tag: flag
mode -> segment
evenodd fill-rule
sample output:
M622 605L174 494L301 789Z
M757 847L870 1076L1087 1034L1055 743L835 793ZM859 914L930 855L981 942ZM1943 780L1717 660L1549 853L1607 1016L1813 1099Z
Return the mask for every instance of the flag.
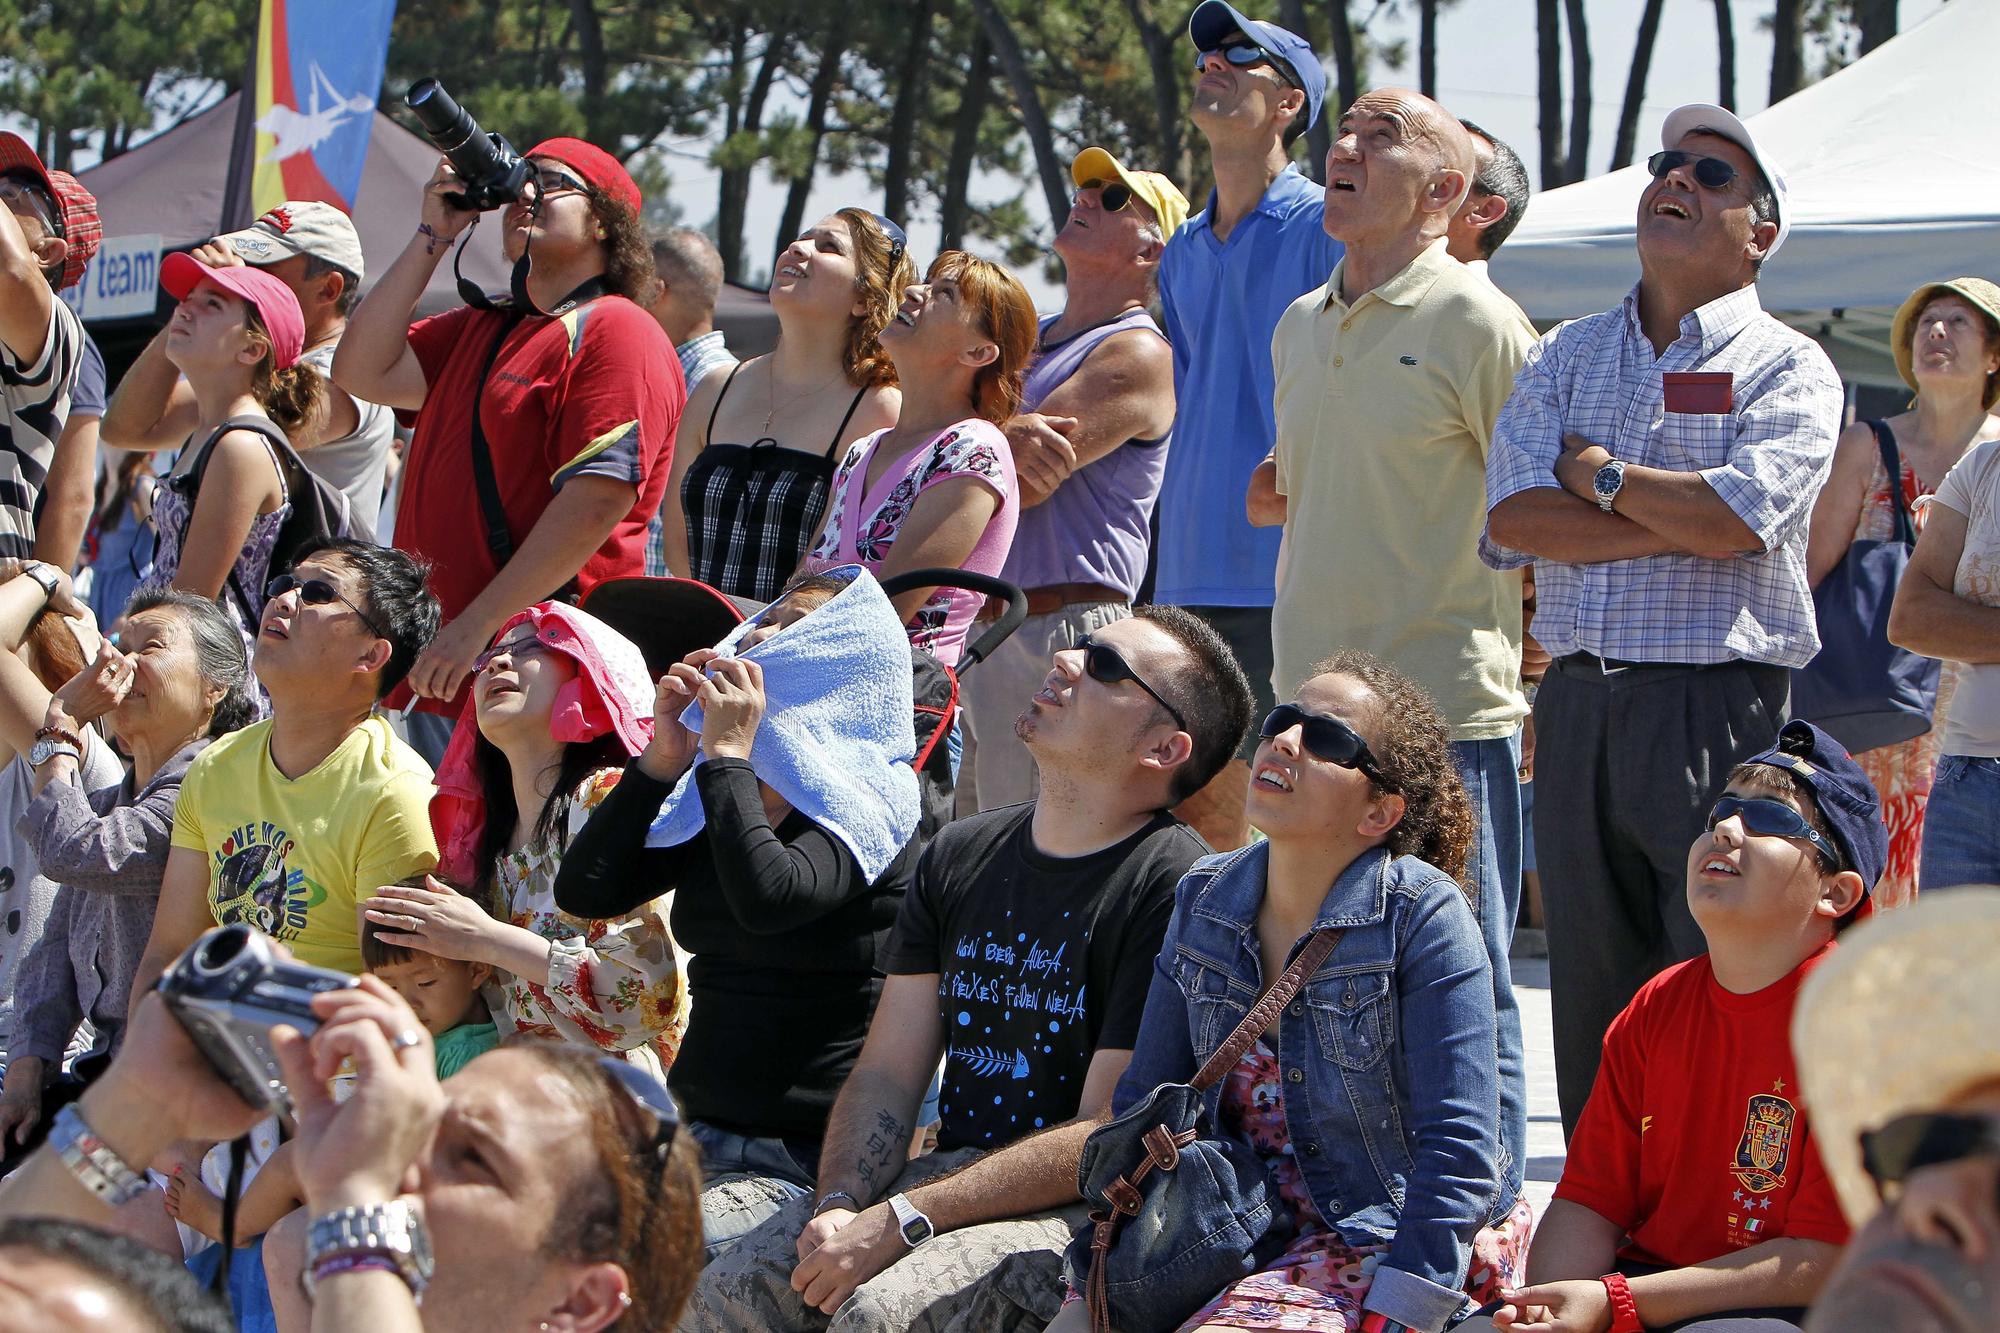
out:
M285 200L318 200L351 212L359 189L384 70L395 0L260 0L259 36L254 60L250 216L260 215Z

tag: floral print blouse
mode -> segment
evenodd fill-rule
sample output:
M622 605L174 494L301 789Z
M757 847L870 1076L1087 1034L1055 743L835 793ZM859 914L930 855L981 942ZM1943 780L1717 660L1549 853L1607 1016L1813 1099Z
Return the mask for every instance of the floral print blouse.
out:
M499 984L505 1016L515 1030L551 1040L565 1040L622 1054L662 1076L673 1061L684 1031L688 1009L685 976L669 929L667 899L656 899L623 916L607 920L584 920L560 911L552 894L563 850L621 777L621 769L603 768L590 775L567 802L557 835L498 858L493 884L502 918L551 942L547 985L504 976Z

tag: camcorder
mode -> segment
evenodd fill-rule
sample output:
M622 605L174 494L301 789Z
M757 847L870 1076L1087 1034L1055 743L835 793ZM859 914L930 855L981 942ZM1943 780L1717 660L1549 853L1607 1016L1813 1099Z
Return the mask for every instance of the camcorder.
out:
M278 957L267 937L240 923L207 931L169 968L157 985L165 1004L213 1068L246 1103L292 1117L291 1100L269 1038L275 1025L286 1024L309 1036L320 1025L310 1006L314 997L330 990L355 987L356 979L344 973Z
M532 168L507 139L496 133L483 132L472 116L449 95L436 78L424 78L411 86L404 99L428 138L448 160L464 184L463 193L443 196L459 208L477 212L489 211L519 200Z

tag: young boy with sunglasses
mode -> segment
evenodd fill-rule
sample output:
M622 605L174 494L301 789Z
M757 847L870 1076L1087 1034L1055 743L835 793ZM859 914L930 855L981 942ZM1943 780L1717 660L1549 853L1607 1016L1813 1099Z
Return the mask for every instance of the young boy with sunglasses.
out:
M1824 732L1801 720L1785 725L1775 746L1735 767L1688 854L1686 894L1710 951L1654 977L1609 1028L1597 1079L1569 1147L1567 1167L1529 1252L1527 1288L1509 1293L1492 1326L1564 1333L1625 1333L1663 1329L1779 1333L1800 1323L1849 1235L1800 1096L1789 1034L1796 998L1807 976L1832 952L1837 931L1861 913L1886 864L1887 839L1876 791L1854 760Z

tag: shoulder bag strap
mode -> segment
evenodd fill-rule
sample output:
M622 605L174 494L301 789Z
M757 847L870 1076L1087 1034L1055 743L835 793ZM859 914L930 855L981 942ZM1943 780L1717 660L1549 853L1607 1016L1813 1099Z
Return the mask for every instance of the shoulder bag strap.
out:
M499 569L507 564L514 549L488 443L481 423L484 387L502 346L521 319L519 312L509 310L488 350L476 382L470 429L471 459L485 533L486 545Z
M1232 1068L1261 1033L1293 998L1309 976L1321 966L1345 933L1341 929L1316 932L1283 974L1244 1018L1231 1035L1208 1059L1190 1081L1190 1087L1205 1093Z
M1895 519L1895 530L1897 539L1912 547L1917 539L1905 497L1901 474L1902 468L1899 452L1893 433L1884 420L1872 420L1868 423L1875 437L1888 480L1889 492Z
M259 416L232 417L219 425L204 444L190 473L197 487L214 448L224 434L234 430L242 430L258 434L265 442L279 469L287 500L291 497L297 479L292 464L297 456L288 438L274 422ZM254 636L259 621L261 601L253 598L242 585L234 559L225 578L225 590L232 594L243 616L245 625Z

